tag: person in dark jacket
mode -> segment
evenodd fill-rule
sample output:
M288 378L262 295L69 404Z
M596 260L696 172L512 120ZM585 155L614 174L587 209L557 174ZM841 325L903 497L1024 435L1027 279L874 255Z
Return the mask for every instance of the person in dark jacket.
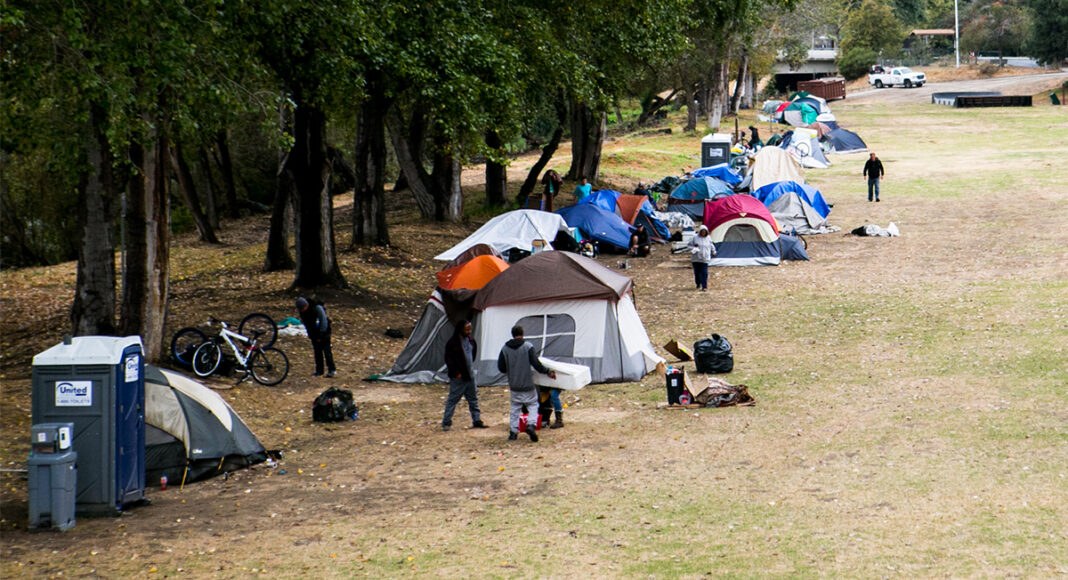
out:
M481 419L474 369L474 363L477 353L477 344L472 335L473 327L470 321L462 321L456 325L454 333L445 346L445 359L450 387L442 422L442 429L446 431L450 430L455 408L461 398L466 398L471 416L473 428L487 428Z
M762 141L760 140L758 128L755 126L749 126L750 132L750 139L749 144L751 148L756 149L764 145Z
M497 365L499 371L507 375L510 392L511 407L509 440L517 439L519 428L519 420L522 409L527 408L529 414L537 411L539 401L538 392L533 380L532 369L547 375L551 378L555 378L555 372L548 369L540 362L532 344L524 339L524 329L517 325L512 328L512 339L506 342L499 355ZM528 421L526 432L532 442L538 442L534 421Z
M648 256L651 251L650 237L648 232L643 224L639 224L636 229L631 238L631 244L628 250L628 254L632 256L643 257Z
M321 302L317 301L312 302L303 297L298 297L295 304L302 322L312 343L315 357L315 371L314 376L319 377L324 375L324 361L327 372L325 376L332 377L336 375L336 369L331 348L331 328L330 321Z
M882 162L877 158L876 154L872 152L868 161L865 163L862 175L866 176L868 185L868 201L872 202L874 193L874 201L879 203L880 187L880 181L884 173Z

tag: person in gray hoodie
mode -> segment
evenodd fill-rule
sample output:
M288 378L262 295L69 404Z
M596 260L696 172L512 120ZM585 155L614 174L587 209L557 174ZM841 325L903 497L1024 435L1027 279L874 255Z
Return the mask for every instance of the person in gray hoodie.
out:
M532 369L547 375L551 378L555 378L555 372L548 369L540 362L532 344L524 339L524 329L517 325L512 328L512 339L506 342L499 355L497 364L499 371L507 375L510 392L511 407L509 440L517 439L519 428L519 420L522 408L527 407L529 416L536 414L539 401L538 392L533 380ZM533 421L529 421L525 430L532 442L537 442L538 438Z

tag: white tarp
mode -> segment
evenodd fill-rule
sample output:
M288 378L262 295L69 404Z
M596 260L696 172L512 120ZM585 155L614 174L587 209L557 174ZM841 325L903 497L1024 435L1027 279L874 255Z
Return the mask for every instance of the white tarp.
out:
M462 241L434 258L436 260L449 261L454 259L472 246L482 243L490 245L503 254L513 247L533 252L533 240L545 240L546 249L551 249L551 243L560 231L569 232L567 225L561 215L538 210L521 209L502 214L492 219Z

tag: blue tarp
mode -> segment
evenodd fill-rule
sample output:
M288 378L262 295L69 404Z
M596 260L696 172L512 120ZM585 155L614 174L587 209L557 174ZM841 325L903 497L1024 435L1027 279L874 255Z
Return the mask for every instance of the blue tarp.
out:
M830 208L819 191L812 186L791 181L782 181L765 185L751 194L766 206L770 207L773 202L784 194L795 192L805 202L812 206L821 217L826 218L829 214Z
M613 212L607 211L592 203L583 203L559 209L556 213L562 216L569 227L578 227L588 239L612 245L621 250L626 250L629 246L632 233L634 228Z
M578 202L578 204L592 204L609 212L615 212L617 200L621 194L613 190L598 190L587 196Z
M708 177L697 177L679 185L670 195L670 198L690 202L705 200L711 200L726 195L732 195L734 192L730 185L719 179Z
M725 182L730 185L736 185L742 181L742 176L736 171L730 168L729 163L722 163L720 164L695 170L691 174L695 177L712 177Z
M779 238L782 259L787 260L800 260L807 261L810 259L805 249L802 241L797 237L783 234Z

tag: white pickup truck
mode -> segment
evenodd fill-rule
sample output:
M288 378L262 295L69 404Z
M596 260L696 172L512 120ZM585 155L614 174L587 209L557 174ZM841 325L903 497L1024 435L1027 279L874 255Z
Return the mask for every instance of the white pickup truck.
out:
M878 88L897 86L902 86L906 88L916 87L920 87L927 81L924 73L913 71L906 67L884 68L878 65L874 65L868 75L868 83Z

